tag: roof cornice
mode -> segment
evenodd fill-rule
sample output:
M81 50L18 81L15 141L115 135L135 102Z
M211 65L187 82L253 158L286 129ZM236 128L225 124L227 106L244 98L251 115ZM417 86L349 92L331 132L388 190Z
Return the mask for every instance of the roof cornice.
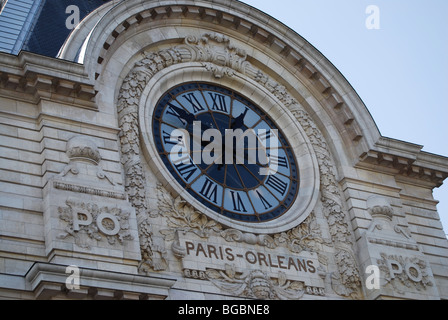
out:
M408 182L422 181L430 187L440 187L448 176L448 158L443 156L437 155L422 151L423 146L402 141L385 137L381 137L372 149L364 153L360 156L360 160L357 166L400 176L404 179L410 180Z
M3 96L23 99L37 104L41 99L50 99L61 102L76 105L84 108L97 109L94 99L96 92L93 85L85 72L84 66L73 62L47 57L29 52L21 51L17 56L9 54L0 53L0 91Z

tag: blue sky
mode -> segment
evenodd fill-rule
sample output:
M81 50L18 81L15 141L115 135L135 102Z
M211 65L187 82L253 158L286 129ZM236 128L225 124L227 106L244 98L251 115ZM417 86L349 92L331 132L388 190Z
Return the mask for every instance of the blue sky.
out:
M336 66L358 93L372 115L382 135L424 146L423 151L448 156L448 103L446 97L448 91L448 0L442 0L298 0L242 0L267 13L285 24L297 32L314 46ZM446 233L448 233L448 179L444 186L434 191L434 198L440 201L438 209ZM370 30L366 28L366 8L370 5L378 6L380 16L380 30Z

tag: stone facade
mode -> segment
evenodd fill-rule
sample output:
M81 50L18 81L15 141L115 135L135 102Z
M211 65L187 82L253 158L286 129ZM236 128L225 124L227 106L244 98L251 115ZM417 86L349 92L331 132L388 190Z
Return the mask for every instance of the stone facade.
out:
M18 299L332 299L448 299L448 243L438 215L432 193L448 176L448 158L421 152L422 146L382 137L363 103L344 78L320 53L296 33L259 11L236 1L154 1L129 0L109 2L84 19L62 47L57 59L25 52L15 55L0 54L1 171L0 208L0 297ZM218 216L196 201L175 182L158 157L151 134L152 111L160 97L172 87L191 81L209 82L230 88L253 100L282 128L296 151L301 177L299 196L292 209L298 216L255 226L230 221Z

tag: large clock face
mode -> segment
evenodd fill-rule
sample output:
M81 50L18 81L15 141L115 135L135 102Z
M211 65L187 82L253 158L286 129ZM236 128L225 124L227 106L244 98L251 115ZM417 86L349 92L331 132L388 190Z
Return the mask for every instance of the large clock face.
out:
M280 217L287 212L297 197L299 186L298 167L291 147L283 133L270 118L256 105L236 92L220 86L195 82L178 86L165 93L156 106L153 118L153 135L155 144L162 161L173 177L190 195L217 214L231 219L249 223L259 223L271 221Z

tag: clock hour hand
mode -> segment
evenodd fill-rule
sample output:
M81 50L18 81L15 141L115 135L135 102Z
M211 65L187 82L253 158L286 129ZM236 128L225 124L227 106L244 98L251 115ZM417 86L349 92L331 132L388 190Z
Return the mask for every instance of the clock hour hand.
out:
M246 108L246 109L239 117L235 118L231 126L231 129L235 130L236 129L241 129L244 125L244 120L246 116L249 109Z

